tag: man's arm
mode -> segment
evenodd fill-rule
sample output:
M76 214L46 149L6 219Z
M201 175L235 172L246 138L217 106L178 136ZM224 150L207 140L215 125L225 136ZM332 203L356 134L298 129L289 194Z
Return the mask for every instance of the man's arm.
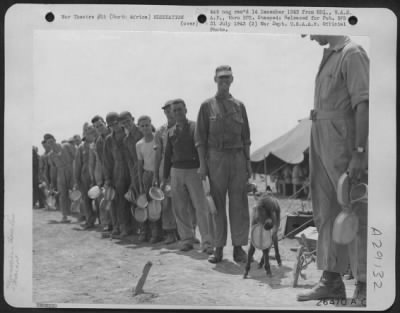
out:
M143 179L143 172L144 172L143 168L144 164L144 160L142 155L139 142L137 142L136 145L136 150L138 162L137 165L138 170L138 174L139 192L142 194L144 192Z
M51 189L56 189L57 187L57 168L51 157L49 157L48 160L49 160L50 174L50 184Z
M130 137L126 137L124 140L123 145L123 152L124 158L126 161L128 167L130 179L130 184L129 189L134 189L134 179L135 179L134 175L135 165L134 161L134 157L135 156L131 155L131 152L129 148L129 145L134 143L129 142Z
M366 148L368 139L369 123L369 59L365 51L360 47L358 47L349 52L343 63L342 73L346 80L346 85L350 96L352 108L355 110L355 145L354 150L358 147ZM357 181L360 177L362 173L367 167L368 156L366 152L359 153L361 152L354 151L351 160L349 164L348 171L350 178L353 182Z
M155 143L154 147L155 151L155 162L153 179L153 183L159 184L159 178L160 180L159 174L160 166L162 158L163 150L163 145L161 135L161 129L156 132L154 141Z
M250 129L246 110L244 105L242 103L241 105L242 117L244 122L243 124L242 135L242 139L244 147L244 154L247 161L246 164L247 168L248 178L250 178L252 173L250 157L250 147L251 143L250 136Z
M369 125L369 115L368 110L369 106L367 101L363 101L356 106L355 111L355 149L358 147L362 147L365 149L367 145ZM363 171L367 169L368 165L368 156L367 151L361 152L353 151L351 160L349 164L348 171L350 179L354 182L357 182L361 177Z
M76 152L73 169L74 186L75 190L77 188L79 188L80 180L81 168L82 170L81 148L78 148Z
M106 186L110 186L112 180L113 162L111 140L108 140L111 138L106 138L104 145L103 154L103 160L104 178L105 180L104 185Z
M208 103L204 102L201 106L198 115L195 130L195 145L197 149L199 157L200 165L198 172L202 180L204 180L208 174L208 170L206 162L207 147L209 131L209 113L207 109Z
M165 150L164 159L164 163L163 180L164 182L167 181L170 175L170 171L172 166L172 153L173 153L171 141L169 135L167 138L167 142Z

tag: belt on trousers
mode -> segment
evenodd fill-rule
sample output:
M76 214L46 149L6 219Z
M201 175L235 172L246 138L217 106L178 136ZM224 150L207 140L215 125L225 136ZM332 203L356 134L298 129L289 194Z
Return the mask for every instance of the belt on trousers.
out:
M345 119L349 119L353 117L353 113L352 110L340 111L326 111L314 109L310 111L310 120L324 120Z

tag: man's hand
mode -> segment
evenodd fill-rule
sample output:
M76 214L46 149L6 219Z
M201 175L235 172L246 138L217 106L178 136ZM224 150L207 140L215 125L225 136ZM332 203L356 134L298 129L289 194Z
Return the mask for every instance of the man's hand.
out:
M156 178L156 175L154 175L153 178L152 182L152 186L158 186L159 184L159 183L158 174Z
M208 175L208 170L206 165L204 164L200 164L200 166L198 170L198 174L199 174L201 180L204 180Z
M111 186L111 182L108 180L107 179L104 183L104 188L107 188Z
M347 170L351 183L357 183L361 180L362 175L366 168L366 158L367 156L365 152L361 153L357 152L353 152L352 158L349 164L348 170Z

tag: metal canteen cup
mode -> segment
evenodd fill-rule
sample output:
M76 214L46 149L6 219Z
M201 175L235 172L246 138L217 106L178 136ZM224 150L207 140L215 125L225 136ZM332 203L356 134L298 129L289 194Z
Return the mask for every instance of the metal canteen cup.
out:
M214 201L211 195L210 190L210 186L208 177L202 181L202 183L204 192L208 205L211 214L216 214L217 212L216 206Z
M261 250L267 249L271 247L272 245L272 235L271 230L265 230L262 224L256 224L252 226L251 231L251 242L254 247Z
M80 200L82 195L80 191L76 189L74 190L70 190L69 192L69 196L70 200L75 202L76 201Z
M156 221L160 219L161 215L162 208L161 207L161 201L155 200L153 200L149 202L148 207L148 219L151 221Z
M101 190L98 186L94 186L90 188L88 192L88 197L93 200L93 199L97 199L101 194Z
M146 221L148 217L148 215L147 208L136 207L134 213L134 217L136 221L142 223Z
M337 199L339 203L342 207L342 211L338 215L335 220L333 225L332 236L333 240L338 244L346 245L353 241L358 231L359 222L357 217L352 208L352 204L350 196L351 185L350 184L350 180L346 172L339 179L337 189Z
M150 188L149 193L150 197L154 200L158 201L162 201L164 198L164 194L162 190L158 187L154 186Z

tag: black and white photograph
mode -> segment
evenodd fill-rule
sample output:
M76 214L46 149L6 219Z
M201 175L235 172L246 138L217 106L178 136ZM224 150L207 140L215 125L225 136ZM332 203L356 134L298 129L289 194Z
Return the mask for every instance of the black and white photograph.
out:
M47 7L28 5L13 8L6 25L6 91L5 156L15 156L5 168L5 287L13 306L124 308L144 308L351 309L387 308L394 300L394 271L395 219L395 185L391 186L396 158L395 149L387 143L395 141L395 81L394 46L377 49L376 33L364 31L363 15L370 16L370 11L362 11L357 15L361 29L317 27L288 27L272 31L249 28L245 31L190 31L168 24L164 29L151 23L137 27L119 20L112 7L62 6ZM117 12L140 16L139 12L159 13L208 17L213 8L165 7L134 6L123 8L115 6ZM41 20L29 33L29 51L10 37L11 25L19 14L41 14ZM388 198L380 202L386 208L387 216L381 218L372 205L385 194ZM18 77L27 61L29 69L17 88ZM30 300L15 300L15 293L24 291ZM384 292L389 299L378 305L376 296ZM27 178L21 184L11 169ZM18 126L8 121L19 117Z

